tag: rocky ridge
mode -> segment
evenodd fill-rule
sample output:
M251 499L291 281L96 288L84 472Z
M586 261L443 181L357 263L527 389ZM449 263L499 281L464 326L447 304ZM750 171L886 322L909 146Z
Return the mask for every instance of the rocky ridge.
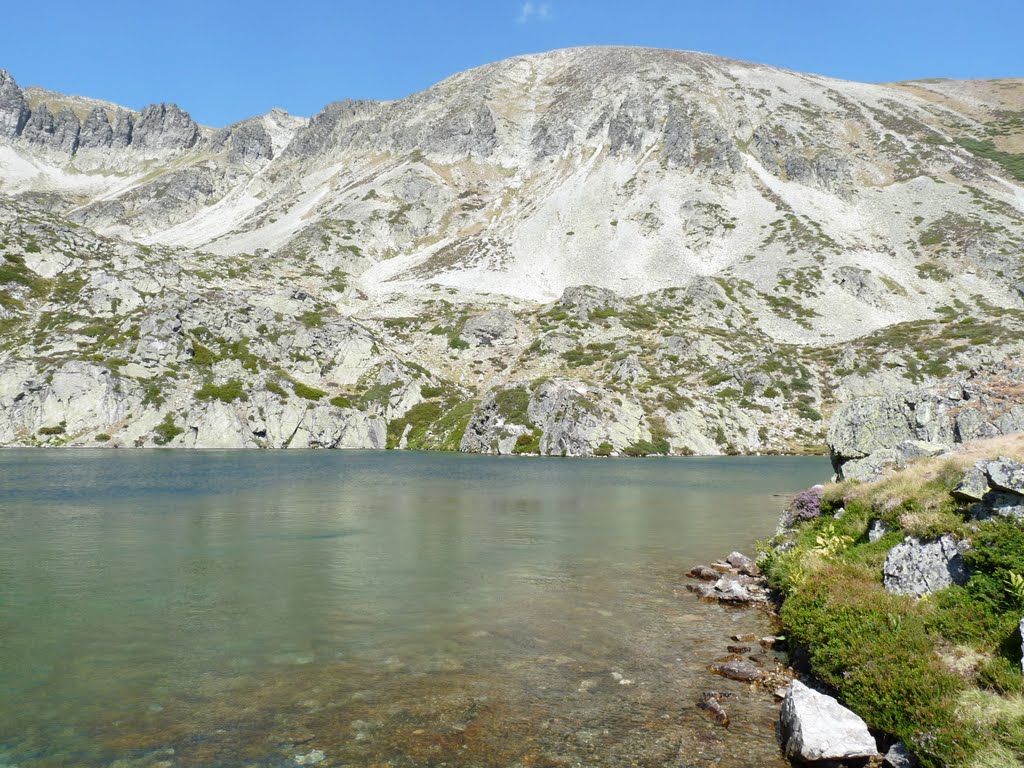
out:
M1 444L265 447L399 447L561 455L629 455L821 450L824 420L835 407L856 398L923 387L972 370L987 370L1022 352L1021 248L1024 243L1024 193L1009 161L1019 130L1014 80L964 96L952 85L862 86L691 53L614 48L562 51L487 65L398 102L337 102L309 121L276 111L217 130L200 126L173 104L138 111L19 85L0 73L0 365ZM965 433L1004 426L981 411L979 421L956 426Z

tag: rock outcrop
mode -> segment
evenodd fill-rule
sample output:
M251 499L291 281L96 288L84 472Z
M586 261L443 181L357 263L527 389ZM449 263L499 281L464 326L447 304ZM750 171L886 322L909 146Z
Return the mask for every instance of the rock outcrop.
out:
M79 146L83 149L102 149L109 148L113 145L114 132L106 110L100 107L95 107L89 114L81 128Z
M22 133L24 139L30 143L69 154L73 154L77 149L79 144L80 124L74 113L66 107L61 109L55 118L45 103L32 111Z
M1010 517L1024 520L1024 465L1007 458L1000 458L993 460L980 460L968 471L952 493L960 501L973 502L969 512L974 519L984 519L994 516Z
M492 346L498 344L508 344L515 341L517 334L515 317L508 309L499 309L469 318L466 322L460 336L469 343L478 346Z
M201 136L199 127L184 110L174 104L165 104L148 105L135 119L131 135L131 145L135 148L146 151L162 151L186 149L195 145Z
M7 70L0 69L0 138L10 139L20 135L29 117L29 109L23 93Z
M237 164L246 164L269 160L274 157L273 143L270 134L260 118L251 118L217 132L211 141L211 150L218 151L227 147L227 157L229 162Z
M794 679L786 693L780 715L785 755L792 760L812 764L867 759L877 755L877 746L866 725L862 719L831 697L817 692Z
M839 479L871 480L877 478L886 468L901 466L912 458L940 453L954 445L974 439L1024 431L1024 365L1014 361L1006 361L998 365L931 387L879 397L854 400L835 413L826 436L836 473Z
M965 584L969 577L962 555L964 545L949 536L943 536L936 541L926 542L910 537L890 550L883 567L883 579L886 590L893 593L921 597L954 584Z

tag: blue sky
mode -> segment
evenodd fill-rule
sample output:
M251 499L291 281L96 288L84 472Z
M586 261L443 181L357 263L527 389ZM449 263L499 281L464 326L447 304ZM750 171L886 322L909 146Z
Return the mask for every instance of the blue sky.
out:
M201 1L48 0L5 4L0 63L21 83L105 99L138 108L155 101L176 101L202 123L219 126L280 106L295 114L312 115L330 101L346 98L395 99L424 88L457 71L515 55L571 46L619 44L695 50L848 79L882 81L928 77L1024 77L1024 0L903 0L840 2L833 0L628 0L383 0Z

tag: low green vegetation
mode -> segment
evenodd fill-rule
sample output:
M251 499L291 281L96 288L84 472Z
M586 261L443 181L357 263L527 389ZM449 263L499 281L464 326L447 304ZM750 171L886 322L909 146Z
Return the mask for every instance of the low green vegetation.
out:
M293 381L293 392L299 397L313 401L317 401L327 396L327 392L323 390L310 386L298 381Z
M1015 154L999 150L991 140L979 140L971 138L960 138L957 143L975 155L988 159L998 164L1010 175L1020 181L1024 181L1024 154Z
M1024 679L1020 667L1021 641L1017 626L1024 612L1024 524L1005 518L970 523L964 507L950 493L976 456L953 459L927 459L873 484L844 483L827 487L819 509L786 535L790 548L763 547L761 564L771 584L785 598L779 613L790 641L805 655L814 673L837 691L842 701L865 719L869 726L907 742L926 768L1018 768L1024 764ZM964 559L972 575L964 586L952 586L919 600L886 592L880 576L888 551L908 534L926 540L948 534L971 542ZM998 446L998 454L1024 458L1024 439ZM889 532L873 543L868 539L868 528L879 520Z
M462 436L476 405L476 401L461 401L456 393L452 392L443 401L431 400L420 403L410 409L404 416L394 419L388 424L387 437L387 447L391 449L399 447L402 437L406 437L405 449L414 450L459 451Z
M167 413L161 423L156 426L153 431L155 436L154 441L157 445L162 446L167 444L179 435L183 433L184 430L176 425L173 414Z
M227 382L218 385L211 382L204 384L195 394L196 400L218 400L225 403L229 403L238 400L248 400L248 396L241 380L236 378L231 378Z

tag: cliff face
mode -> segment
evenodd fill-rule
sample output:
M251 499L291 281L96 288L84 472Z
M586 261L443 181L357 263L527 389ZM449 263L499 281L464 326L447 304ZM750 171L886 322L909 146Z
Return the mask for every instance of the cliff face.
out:
M821 443L823 415L849 399L911 389L1020 353L1024 298L1024 190L1018 177L1024 86L1017 81L864 85L685 52L608 48L559 51L481 66L398 102L336 102L308 121L276 111L217 130L198 125L176 105L154 105L137 112L94 100L20 86L0 72L0 310L0 407L11 416L1 442L91 442L97 432L123 444L148 444L169 415L178 428L168 443L203 445L215 439L230 445L402 445L561 454L805 450ZM52 395L69 365L117 409ZM235 380L248 399L207 390ZM322 392L320 398L296 395L296 383Z

